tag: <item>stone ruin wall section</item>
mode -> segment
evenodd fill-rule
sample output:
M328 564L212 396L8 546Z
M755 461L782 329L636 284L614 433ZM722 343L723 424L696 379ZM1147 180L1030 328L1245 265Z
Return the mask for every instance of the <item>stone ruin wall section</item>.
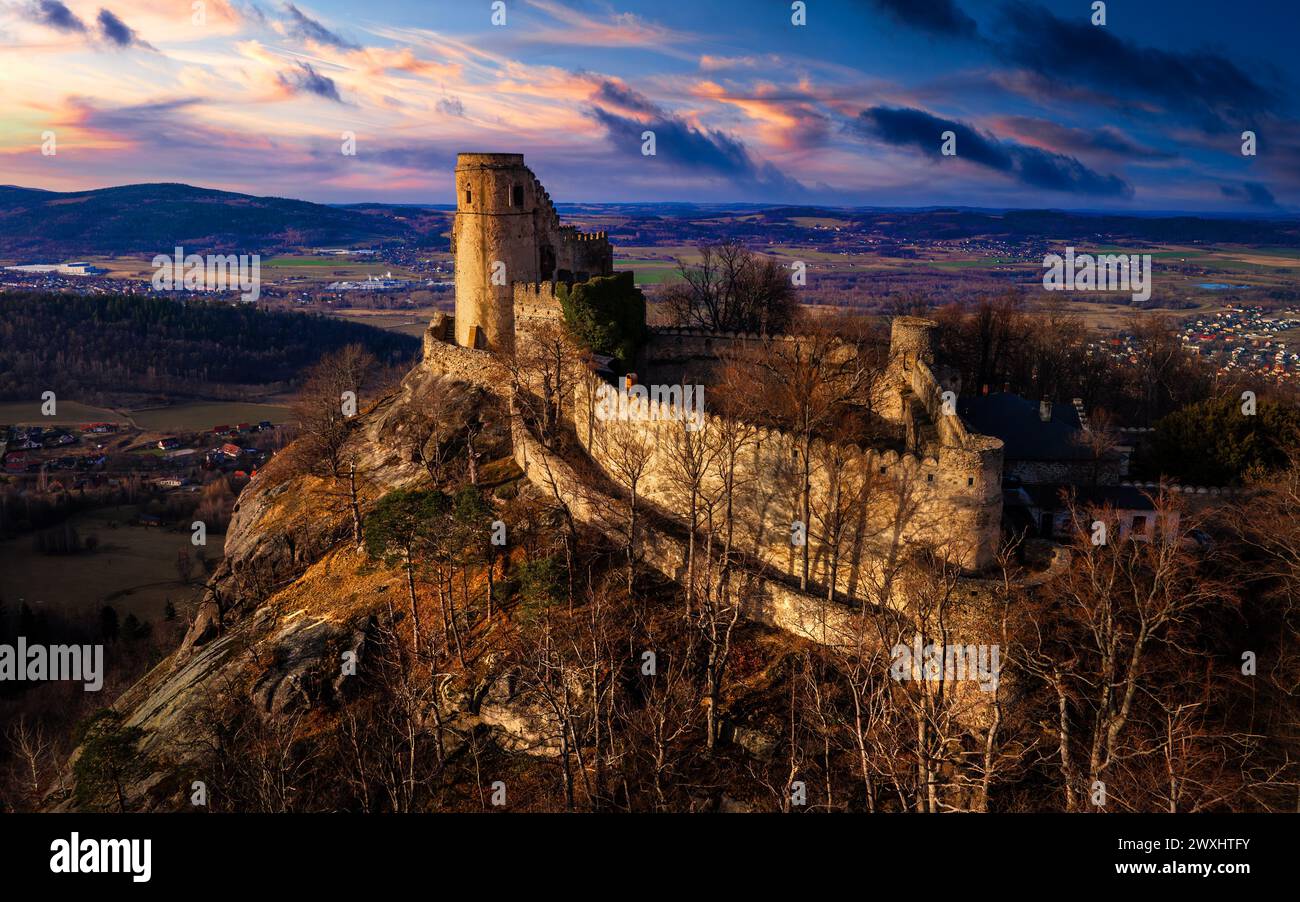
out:
M1001 505L999 456L945 448L938 459L815 441L811 452L810 578L822 585L829 581L833 544L824 541L826 501L839 478L840 491L865 500L852 506L843 530L836 578L837 590L848 597L872 598L881 561L906 553L907 546L919 542L939 542L964 566L976 570L991 563L999 540ZM796 438L776 429L744 427L748 438L739 456L735 509L742 549L792 578L801 571L801 550L791 543L792 524L800 519L802 471ZM612 422L600 420L595 411L600 380L590 374L575 385L573 411L575 431L584 450L614 481L619 481L619 457L641 454L649 458L637 491L684 523L689 522L689 502L673 458L686 430L677 413L665 405L648 403L643 418ZM697 436L719 436L725 425L719 418L707 413ZM722 476L715 471L705 478L706 494L721 494Z

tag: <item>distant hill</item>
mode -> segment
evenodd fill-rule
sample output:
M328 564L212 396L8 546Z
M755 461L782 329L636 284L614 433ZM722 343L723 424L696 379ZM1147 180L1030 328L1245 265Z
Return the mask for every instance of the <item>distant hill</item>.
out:
M453 206L366 203L326 205L284 198L261 197L171 183L154 183L67 193L0 185L0 256L27 262L47 262L93 256L170 253L177 244L195 253L232 252L271 254L296 247L390 244L445 252ZM559 205L560 212L575 223L607 230L615 243L680 245L735 238L760 244L817 237L799 218L831 218L854 230L884 235L898 241L932 241L979 237L1089 241L1105 239L1146 242L1255 244L1263 246L1300 247L1300 219L1280 215L1272 219L1173 214L1129 215L1048 210L987 210L971 208L847 208L804 206L588 203Z
M268 254L288 247L340 245L386 241L417 245L446 243L436 235L446 226L441 217L425 218L419 208L336 207L283 198L261 197L171 183L155 183L67 193L0 185L0 256L36 260L64 260L81 256L168 253L178 244L198 254L217 251Z

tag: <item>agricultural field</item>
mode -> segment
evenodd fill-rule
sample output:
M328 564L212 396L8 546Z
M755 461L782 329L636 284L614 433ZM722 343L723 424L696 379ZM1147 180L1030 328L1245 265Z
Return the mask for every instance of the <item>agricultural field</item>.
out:
M131 411L130 418L137 427L145 431L204 431L221 424L258 423L266 419L277 425L288 421L291 417L290 408L281 405L258 403L220 402L195 402L170 405L166 407Z
M365 258L296 256L278 256L262 260L260 264L261 278L273 284L284 280L322 282L365 280L366 276L383 277L389 273L394 279L415 279L428 278L406 268L382 261L366 262Z
M129 423L128 417L113 410L86 405L75 401L57 400L55 416L44 416L41 410L42 402L38 399L30 401L0 403L0 424L12 425L73 426L94 422Z
M43 416L40 409L42 403L38 400L30 402L14 402L0 403L0 424L15 425L74 426L94 422L109 422L133 426L143 431L203 431L219 424L256 423L266 419L277 425L288 421L291 417L290 408L278 404L227 402L198 402L175 404L164 407L125 411L94 407L73 401L58 401L56 417Z
M451 312L450 304L447 309L435 307L422 307L396 311L371 309L351 308L337 309L330 312L332 316L415 337L422 338L433 316L439 312Z
M120 617L132 612L142 620L156 621L162 618L164 606L170 599L182 613L198 600L201 589L196 580L201 568L195 564L196 584L182 584L175 565L181 550L195 556L189 533L158 528L129 525L136 513L133 506L120 506L77 515L69 519L83 541L93 536L98 542L96 550L64 555L34 553L32 534L0 542L0 573L4 573L3 588L5 603L15 607L24 602L37 611L46 608L71 614L97 610L108 603L115 607ZM224 538L210 535L204 551L210 557L220 557Z
M267 283L272 284L287 280L314 282L330 282L340 280L363 280L369 275L381 277L391 272L393 278L406 279L428 278L396 264L359 257L333 256L279 256L262 258L260 262L260 277ZM151 257L88 257L86 261L107 270L106 278L139 281L150 281L155 271Z

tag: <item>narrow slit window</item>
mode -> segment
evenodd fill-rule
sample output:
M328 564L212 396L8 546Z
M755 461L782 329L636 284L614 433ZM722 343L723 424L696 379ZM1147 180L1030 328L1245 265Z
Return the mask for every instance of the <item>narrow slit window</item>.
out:
M470 188L465 188L465 201L466 205L470 205L472 202L472 192Z
M514 207L522 207L524 203L524 191L522 186L517 185L512 187L511 204Z

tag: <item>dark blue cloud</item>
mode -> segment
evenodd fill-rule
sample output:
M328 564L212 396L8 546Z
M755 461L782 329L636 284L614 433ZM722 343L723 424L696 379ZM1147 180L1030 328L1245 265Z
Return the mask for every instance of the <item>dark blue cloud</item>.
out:
M88 29L84 22L63 3L58 0L37 0L24 9L20 9L20 14L31 21L65 32L85 33Z
M941 118L919 109L875 107L862 112L852 125L852 131L894 146L913 146L932 158L942 158L942 132L954 132L958 158L1007 175L1028 186L1056 191L1103 196L1129 196L1133 191L1128 184L1114 175L1104 175L1089 168L1075 158L987 135L964 123Z
M319 73L313 66L305 62L297 62L295 70L285 73L279 73L277 77L280 83L294 93L308 93L342 103L336 84L332 79Z
M129 27L111 11L105 8L101 8L98 14L97 21L99 25L101 37L109 43L122 48L136 46L149 49L153 49L148 43L140 39L135 31Z
M640 154L642 135L647 129L655 134L656 156L647 159L664 162L683 171L723 177L737 184L787 195L802 194L805 189L798 181L787 176L771 164L754 159L742 142L719 130L700 130L678 117L659 110L643 119L629 118L595 104L589 114L604 127L611 142L617 148Z
M976 22L951 0L872 0L874 5L898 21L919 30L936 34L959 37L974 37L978 30Z
M1258 182L1244 182L1239 185L1224 185L1220 186L1221 193L1226 197L1243 201L1253 206L1276 207L1276 201L1271 191L1265 186Z
M456 163L456 153L443 146L430 142L417 142L411 144L374 149L368 148L366 152L366 160L384 165L435 172L447 171L453 169ZM331 148L329 152L337 157L337 148Z
M284 5L284 12L288 15L289 33L300 39L308 40L342 49L358 49L358 45L348 41L326 28L319 22L309 17L298 9L293 3L287 1Z
M605 80L600 85L594 98L596 101L620 107L642 115L657 116L664 116L663 111L645 96L632 89L609 80Z
M1071 21L1061 20L1045 9L1020 0L1012 0L1003 6L998 39L992 44L1002 58L1054 79L1157 101L1169 110L1195 115L1203 126L1219 127L1247 123L1257 114L1275 109L1279 99L1275 92L1247 74L1233 60L1209 51L1172 52L1143 46L1119 38L1111 28L1092 26L1085 15Z

